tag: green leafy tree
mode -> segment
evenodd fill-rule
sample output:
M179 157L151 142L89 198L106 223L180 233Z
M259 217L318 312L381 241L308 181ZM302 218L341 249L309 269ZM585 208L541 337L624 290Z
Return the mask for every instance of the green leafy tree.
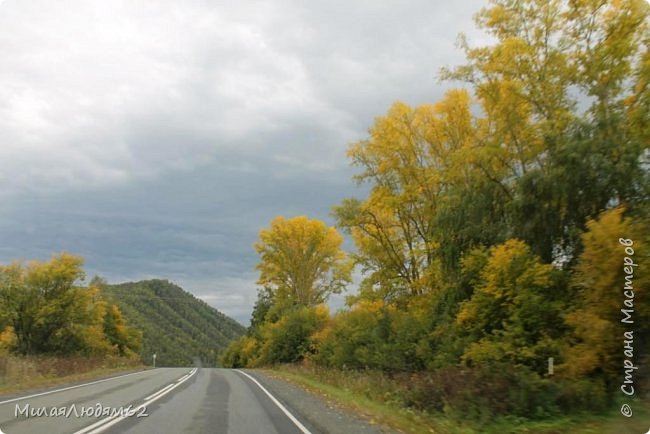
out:
M248 331L249 335L256 330L267 320L267 314L271 308L273 303L273 291L269 288L263 288L258 290L258 296L251 315L251 322ZM268 318L274 322L279 318Z
M103 329L107 339L108 339L109 343L117 349L117 353L121 356L125 355L130 342L130 338L126 324L121 312L116 305L111 305L107 310L104 319Z
M259 358L256 363L266 364L299 362L314 351L312 336L325 325L329 318L328 308L323 304L316 306L304 306L288 313L275 323L266 323L260 331L262 338L259 353Z
M561 313L565 306L564 293L554 280L553 266L541 262L530 250L526 244L518 240L510 240L505 243L491 248L486 263L472 297L467 301L463 302L457 316L457 323L474 339L466 347L461 359L468 364L503 362L526 366L541 374L545 373L547 358L551 356L557 357L559 352L559 339L563 336L565 328L561 318Z
M648 169L643 163L649 129L640 125L648 118L648 33L649 6L642 0L611 1L589 0L537 2L531 1L494 0L476 16L477 25L497 39L495 45L473 48L460 38L469 64L443 72L443 77L465 81L472 85L484 115L479 118L475 156L470 164L484 173L485 178L499 186L508 197L505 217L509 222L510 236L524 239L543 260L571 261L579 254L581 233L587 220L594 217L603 209L617 203L642 203L648 199Z

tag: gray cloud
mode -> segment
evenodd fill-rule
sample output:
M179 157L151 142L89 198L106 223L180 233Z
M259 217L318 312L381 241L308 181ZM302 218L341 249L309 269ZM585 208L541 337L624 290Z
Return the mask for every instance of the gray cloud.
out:
M85 256L88 272L101 274L114 281L150 277L169 278L245 323L255 298L255 254L252 247L258 231L276 215L304 214L330 221L329 208L347 196L360 194L350 179L353 172L344 154L349 143L363 138L374 117L382 115L395 99L414 104L438 100L449 85L435 82L439 67L462 62L463 54L453 46L457 33L464 30L477 43L486 40L472 28L471 17L484 1L445 3L412 0L399 2L305 2L292 1L215 3L201 0L132 2L68 1L58 2L9 0L0 4L0 145L0 263L17 258L44 258L64 249Z

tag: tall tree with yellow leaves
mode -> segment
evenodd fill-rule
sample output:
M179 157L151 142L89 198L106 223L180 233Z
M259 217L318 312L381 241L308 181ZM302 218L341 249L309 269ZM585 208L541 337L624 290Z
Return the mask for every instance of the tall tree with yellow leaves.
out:
M261 258L256 268L260 271L258 283L272 292L273 303L277 308L293 306L314 306L325 301L331 293L340 293L351 280L351 267L344 251L340 249L344 240L335 228L329 227L322 221L301 216L287 219L280 216L272 220L270 228L261 230L259 236L261 240L254 245Z
M369 182L372 186L369 196L366 200L347 199L333 210L339 225L350 233L360 252L355 256L368 276L362 284L361 293L363 297L391 299L403 296L412 296L430 292L440 277L441 268L457 259L461 245L469 243L468 238L492 237L490 231L482 227L464 225L465 232L462 236L448 237L450 231L440 230L448 226L459 227L464 217L456 214L461 197L468 197L472 186L476 187L477 177L468 163L475 142L476 126L470 110L470 95L461 89L447 92L443 100L434 105L424 105L412 108L402 103L393 104L386 116L377 118L370 132L370 137L351 146L348 153L354 164L363 170L356 178L358 182ZM483 218L490 220L490 213L483 209Z

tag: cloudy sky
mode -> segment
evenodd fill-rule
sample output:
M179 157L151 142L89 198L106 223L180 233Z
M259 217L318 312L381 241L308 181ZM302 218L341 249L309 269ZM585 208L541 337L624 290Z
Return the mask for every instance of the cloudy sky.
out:
M256 256L253 247L258 231L277 215L292 216L302 214L332 222L328 210L346 197L363 195L350 178L354 172L344 154L349 144L364 138L375 117L383 114L396 99L413 105L437 100L453 84L437 82L439 68L463 63L463 53L454 46L458 32L465 32L473 43L480 44L485 38L473 27L472 16L486 2L477 0L450 2L423 0L303 1L291 0L220 2L204 0L98 1L0 0L0 229L0 264L17 259L48 259L54 252L67 251L84 256L88 276L98 274L113 282L157 277L169 279L245 324L255 300Z

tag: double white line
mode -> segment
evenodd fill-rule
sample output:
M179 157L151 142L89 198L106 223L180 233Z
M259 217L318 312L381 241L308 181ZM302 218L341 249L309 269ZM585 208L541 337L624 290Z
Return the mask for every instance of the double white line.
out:
M154 393L146 397L143 403L131 411L131 414L137 415L142 410L152 403L171 392L174 389L189 379L197 372L197 368L194 368L182 377ZM129 415L117 414L103 419L74 433L75 434L95 434L100 433L117 424L127 418Z

